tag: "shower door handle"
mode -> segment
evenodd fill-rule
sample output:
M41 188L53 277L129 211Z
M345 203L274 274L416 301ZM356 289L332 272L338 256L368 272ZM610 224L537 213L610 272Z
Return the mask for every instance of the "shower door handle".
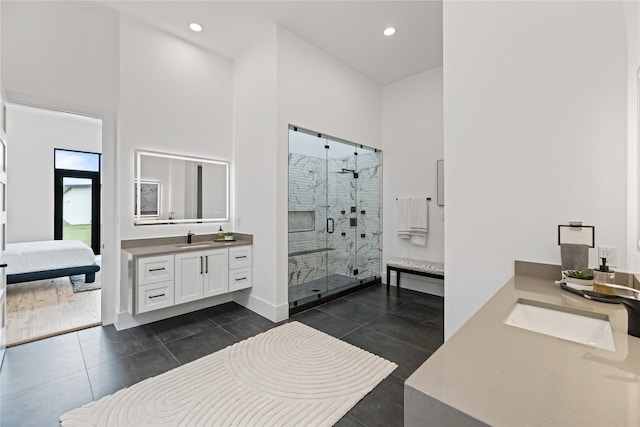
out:
M331 234L332 233L335 231L335 223L333 218L327 218L327 233ZM331 223L331 227L329 227L330 221Z

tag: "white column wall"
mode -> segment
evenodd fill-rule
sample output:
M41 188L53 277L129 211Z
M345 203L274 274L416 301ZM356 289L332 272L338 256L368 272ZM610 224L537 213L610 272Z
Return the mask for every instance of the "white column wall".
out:
M251 289L234 293L234 300L243 305L274 321L286 319L288 315L288 306L277 294L276 268L278 261L276 250L278 233L276 227L277 219L276 200L280 191L287 191L279 187L276 180L278 164L276 146L277 89L276 36L276 27L273 26L234 61L234 134L235 195L235 227L238 231L253 234L253 285Z
M620 2L444 2L444 143L446 208L445 223L445 258L447 266L445 293L445 338L449 337L512 276L514 259L560 264L560 252L557 243L557 225L576 219L596 227L596 245L617 246L621 271L627 268L627 74L625 25ZM596 266L597 252L590 250L590 266Z
M442 85L443 67L438 67L433 69L385 86L382 89L383 189L385 213L383 224L383 281L386 281L385 265L388 259L396 257L405 257L444 262L444 206L437 206L437 160L443 159L443 102ZM397 197L424 197L431 196L427 246L418 246L397 237ZM402 287L443 295L442 284L416 276L402 275ZM391 282L395 285L395 277L392 273Z

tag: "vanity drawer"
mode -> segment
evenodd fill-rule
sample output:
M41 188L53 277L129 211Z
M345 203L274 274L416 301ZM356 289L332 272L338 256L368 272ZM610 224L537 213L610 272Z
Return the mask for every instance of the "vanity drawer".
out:
M252 286L252 268L250 267L229 270L229 291L236 291L236 290L248 288Z
M248 267L252 265L252 261L251 257L252 251L252 246L239 246L229 248L229 269L232 269Z
M137 314L146 312L174 305L174 285L173 280L165 282L155 283L139 286L137 292Z
M174 280L174 255L163 255L161 256L139 258L138 263L138 286L154 283L163 282L170 280Z

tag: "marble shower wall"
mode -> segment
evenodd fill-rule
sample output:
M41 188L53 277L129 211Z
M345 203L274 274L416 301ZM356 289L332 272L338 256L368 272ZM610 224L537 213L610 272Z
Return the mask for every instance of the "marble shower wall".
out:
M379 153L360 151L359 155L346 158L322 159L293 153L289 153L289 211L295 211L290 217L289 230L306 230L289 233L289 286L335 274L354 277L354 269L358 270L356 277L360 279L380 275L381 241L381 170ZM328 218L333 218L335 223L335 233L326 233L328 211ZM343 168L357 171L360 177L356 180L352 173L339 173ZM314 223L313 230L308 227L313 217Z
M327 241L326 225L327 221L326 208L327 203L326 198L327 181L326 162L322 159L289 152L289 187L288 191L289 205L289 211L296 213L289 216L289 230L296 229L305 229L307 224L313 224L308 231L289 232L288 237L289 251L288 266L288 282L289 286L325 277L327 273L332 274L335 267L335 257L329 255Z
M336 273L348 276L353 276L353 270L358 269L356 277L360 279L380 275L381 241L381 171L379 153L360 151L358 156L328 160L329 216L335 219L336 226L333 234L329 235L329 246L336 250ZM351 173L345 174L339 173L343 168L355 170L359 176L356 180ZM356 220L356 225L351 224L352 219ZM351 212L354 207L356 212Z

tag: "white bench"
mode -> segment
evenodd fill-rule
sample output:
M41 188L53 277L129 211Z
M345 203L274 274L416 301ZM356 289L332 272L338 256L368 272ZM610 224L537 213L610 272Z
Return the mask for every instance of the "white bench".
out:
M440 279L444 279L444 264L437 262L399 257L401 258L393 258L387 261L387 290L389 290L390 284L391 271L396 271L396 286L400 288L400 273L406 273Z

